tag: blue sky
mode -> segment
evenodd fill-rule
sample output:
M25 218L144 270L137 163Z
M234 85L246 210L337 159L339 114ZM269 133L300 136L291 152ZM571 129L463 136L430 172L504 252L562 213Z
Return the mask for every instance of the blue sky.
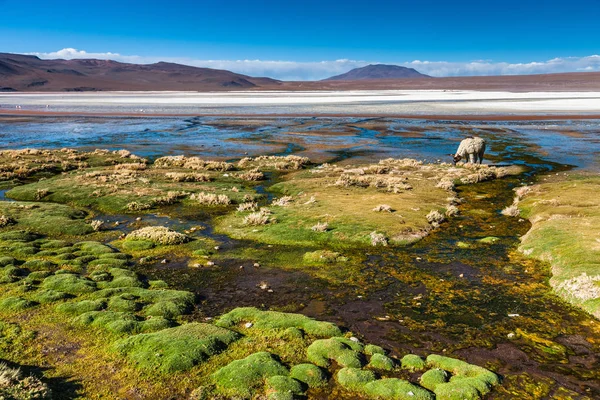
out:
M310 72L326 74L336 69L377 62L416 66L438 75L505 73L559 72L563 70L599 70L600 60L588 57L600 54L600 1L506 0L502 2L479 0L380 1L325 1L276 1L138 1L0 0L0 52L37 53L43 57L61 56L67 58L93 56L101 58L111 57L122 61L151 62L164 59L196 65L221 66L251 74L271 73L280 78L316 78ZM545 67L539 65L555 59L568 60ZM62 53L61 49L79 49ZM421 64L412 64L417 59Z

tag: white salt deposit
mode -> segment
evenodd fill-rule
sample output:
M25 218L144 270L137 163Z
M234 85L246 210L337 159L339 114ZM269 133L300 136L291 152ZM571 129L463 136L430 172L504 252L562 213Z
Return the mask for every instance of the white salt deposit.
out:
M360 90L356 91L318 91L296 92L271 91L251 92L212 92L208 93L186 92L106 92L82 93L0 93L0 109L9 110L58 111L144 113L164 113L233 114L291 113L388 114L474 114L495 114L594 113L600 113L600 92L534 92L520 93L483 91L403 90Z

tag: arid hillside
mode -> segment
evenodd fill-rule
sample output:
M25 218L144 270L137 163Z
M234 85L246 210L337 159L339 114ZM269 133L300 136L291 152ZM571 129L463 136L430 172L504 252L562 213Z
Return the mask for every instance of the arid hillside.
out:
M251 77L224 70L202 68L163 62L152 64L130 64L107 60L88 59L68 60L43 60L35 56L0 53L0 92L26 91L31 92L133 91L196 91L200 92L242 90L372 90L393 89L416 90L470 90L493 91L600 91L600 72L505 76L484 76L433 78L403 67L391 66L369 66L321 81L281 81L269 78Z

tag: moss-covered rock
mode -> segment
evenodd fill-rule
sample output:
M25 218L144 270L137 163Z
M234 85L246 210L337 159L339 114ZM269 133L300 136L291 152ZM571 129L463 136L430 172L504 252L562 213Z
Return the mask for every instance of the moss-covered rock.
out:
M46 278L42 283L42 288L52 290L59 291L70 294L75 295L90 293L96 290L96 284L92 281L73 274L63 273L64 274L53 275Z
M369 363L367 366L374 369L378 369L387 371L391 371L394 369L395 365L394 361L390 358L382 354L376 353L371 356Z
M130 251L134 252L139 251L149 250L155 247L156 245L155 243L149 240L144 240L133 239L127 240L122 241L120 245L124 251Z
M434 368L427 371L420 377L420 384L427 389L434 391L436 387L440 384L446 383L448 380L448 373L443 370L438 368Z
M108 331L118 333L135 333L141 331L141 321L132 313L105 311L90 311L82 314L73 319L74 323L96 327L108 330Z
M119 268L124 267L128 265L128 261L125 259L119 259L104 257L100 256L100 258L96 258L88 262L88 267L103 267L108 268L112 267ZM118 252L114 254L119 254Z
M58 291L52 290L38 290L33 296L34 300L39 303L44 304L55 302L61 300L67 299L73 297L66 293Z
M291 377L282 375L277 375L275 376L268 377L266 381L267 391L269 399L274 399L278 400L286 398L294 399L294 395L300 395L304 393L304 391L301 383Z
M103 254L112 253L115 251L110 247L98 242L92 241L85 241L79 242L74 244L73 247L87 253L95 255L99 255Z
M145 315L152 316L158 316L171 319L181 315L185 314L189 311L189 307L187 304L170 301L159 301L145 308L144 311Z
M364 362L364 358L361 353L363 346L346 338L336 337L328 339L315 340L307 349L307 359L318 366L326 368L330 366L330 360L334 360L340 365L346 367L359 368L363 366Z
M12 283L17 281L27 274L25 271L12 265L8 265L0 270L0 284L8 283Z
M30 260L25 262L21 267L33 271L46 270L50 270L56 267L56 266L57 265L50 261L46 260L41 260L35 259L37 260Z
M494 373L482 367L468 363L464 361L448 357L432 354L427 357L427 365L431 367L438 368L451 372L454 380L458 378L456 377L467 378L475 377L483 381L492 386L496 385L500 383L500 378Z
M339 384L348 390L362 392L366 384L376 380L375 374L371 371L367 370L363 370L359 368L353 368L345 367L338 371L336 378Z
M400 361L402 370L403 368L412 372L425 370L426 366L426 363L420 356L412 354L408 354L403 357Z
M1 256L0 259L0 267L5 267L9 265L16 265L18 264L17 260L13 257L5 256Z
M449 372L453 375L449 382L440 384L435 386L435 392L437 397L449 400L462 399L478 399L484 396L490 392L492 387L500 383L500 378L494 373L482 367L470 364L461 360L433 354L427 357L427 365L431 367L438 368Z
M20 231L12 231L0 233L0 241L26 242L30 242L40 238L42 236L28 231L18 230Z
M363 393L368 397L373 399L406 400L434 400L434 396L428 391L405 380L394 378L387 378L373 381L366 383L359 391Z
M21 297L6 297L0 301L0 310L7 311L18 311L33 307L37 304Z
M327 376L324 370L317 366L313 364L305 363L307 364L299 364L292 367L290 371L290 377L291 377L303 383L312 388L325 386L327 383Z
M53 274L51 271L45 270L38 270L40 271L35 271L28 274L27 277L27 281L32 282L42 281L44 279Z
M342 331L334 324L327 322L318 321L300 314L287 313L271 311L262 311L253 307L237 308L226 314L222 315L216 323L216 325L229 328L240 324L244 322L252 322L254 329L283 329L292 327L301 329L308 334L318 337L325 337L340 336Z
M162 330L157 332L136 335L117 341L113 348L121 354L126 356L140 368L157 370L163 373L188 370L197 364L203 362L212 356L221 352L231 343L239 338L239 334L226 329L203 323L190 323L181 326Z
M119 295L111 297L108 303L108 309L112 311L121 312L134 312L140 310L140 304L133 299L132 296L126 294L124 295Z
M43 249L61 249L66 247L70 247L70 243L66 241L62 240L51 240L47 239L40 243L40 248Z
M464 385L459 382L451 382L437 385L434 391L436 396L436 400L480 400L481 397L478 391L474 386Z
M179 311L184 310L187 312L194 308L195 296L192 292L173 290L153 290L136 287L121 287L119 288L113 288L103 289L91 294L91 297L98 299L104 298L105 299L118 295L131 295L130 299L135 299L141 303L148 304L153 304L161 302L169 302L174 303ZM162 311L153 310L152 312L156 311L157 316L162 316Z
M368 344L364 346L364 352L366 355L370 355L379 354L384 355L386 354L385 350L381 347L376 345L370 344Z
M56 307L57 311L75 316L92 311L97 311L101 310L106 307L106 303L101 300L85 300L77 302L70 302L61 304Z
M256 390L262 388L266 379L275 376L288 376L288 369L280 363L273 355L267 352L257 352L243 359L234 361L223 367L213 374L212 377L219 391L227 395L248 398L252 397Z

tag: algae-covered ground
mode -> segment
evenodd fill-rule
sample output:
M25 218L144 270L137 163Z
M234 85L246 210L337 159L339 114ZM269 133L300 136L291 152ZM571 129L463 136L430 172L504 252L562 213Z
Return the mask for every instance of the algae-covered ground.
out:
M145 160L126 151L31 150L3 151L0 156L5 201L0 201L0 363L1 379L0 395L8 398L255 399L579 399L600 397L600 323L554 294L551 287L568 261L529 241L543 222L560 219L549 214L589 227L589 238L593 240L592 213L594 176L542 179L527 192L518 191L521 218L500 213L513 203L514 190L537 179L533 174L545 168L562 168L522 150L518 157L510 152L521 144L503 136L493 146L505 160L526 160L499 166L473 166L430 163L404 158L366 161L363 157L325 164L297 155L249 157L231 160L169 155ZM576 185L572 197L559 199L561 207L551 202L564 187L555 185ZM553 266L528 257L551 253ZM523 217L531 218L534 226L518 249L518 238L533 226ZM593 255L586 255L578 265L593 266ZM559 231L552 252L567 236Z

